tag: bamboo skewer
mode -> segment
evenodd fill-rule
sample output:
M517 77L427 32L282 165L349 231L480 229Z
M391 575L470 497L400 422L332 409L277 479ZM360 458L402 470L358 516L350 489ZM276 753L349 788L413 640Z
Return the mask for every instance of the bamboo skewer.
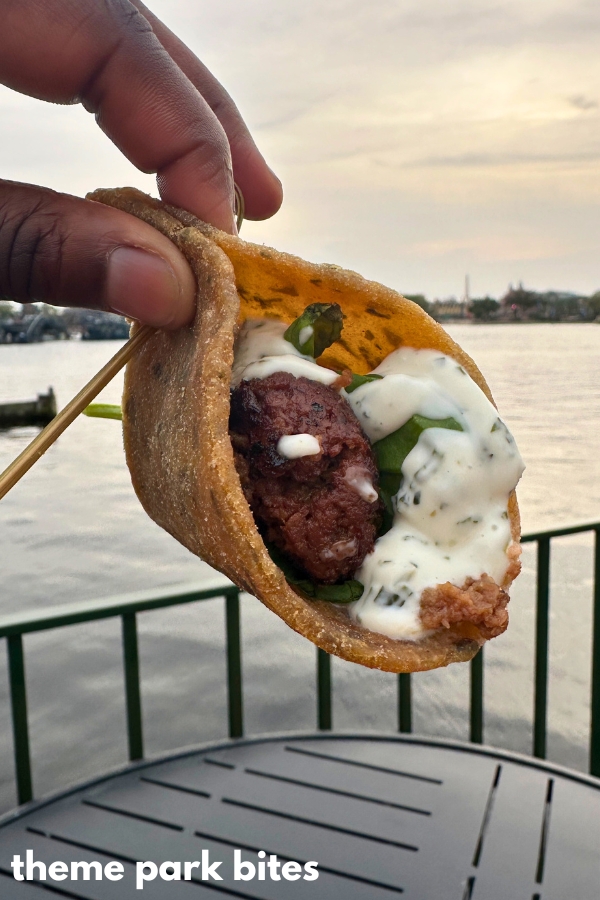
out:
M4 497L39 459L84 409L123 367L140 346L156 331L148 325L141 327L112 358L58 414L4 471L0 476L0 500Z

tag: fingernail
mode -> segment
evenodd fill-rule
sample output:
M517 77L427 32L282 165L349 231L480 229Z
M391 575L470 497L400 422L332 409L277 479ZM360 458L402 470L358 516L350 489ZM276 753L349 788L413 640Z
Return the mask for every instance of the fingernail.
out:
M133 247L121 246L112 251L109 256L106 286L106 304L115 312L156 327L167 326L180 317L181 291L175 273L168 262L159 255L147 250Z

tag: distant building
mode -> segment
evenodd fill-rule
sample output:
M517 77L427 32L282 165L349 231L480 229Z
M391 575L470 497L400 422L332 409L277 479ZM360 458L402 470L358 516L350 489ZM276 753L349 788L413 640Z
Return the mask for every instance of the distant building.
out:
M431 304L431 315L439 321L447 321L453 319L458 319L460 320L469 318L468 306L464 300L458 300L453 297L444 300L436 299Z
M0 303L0 343L30 343L74 337L86 340L127 339L129 335L129 325L123 317L108 312L76 308L68 309L58 309L46 304L24 304L20 305L5 303Z
M589 298L572 292L562 291L554 291L538 292L526 289L520 282L517 288L510 285L507 292L500 302L501 307L500 316L504 321L537 321L544 322L593 320L594 316L592 305Z

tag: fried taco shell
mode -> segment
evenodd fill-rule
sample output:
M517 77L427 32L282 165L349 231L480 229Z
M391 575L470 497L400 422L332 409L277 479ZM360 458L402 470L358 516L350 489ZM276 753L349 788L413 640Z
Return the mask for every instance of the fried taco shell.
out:
M465 621L440 629L418 641L396 640L360 627L343 608L324 601L305 599L293 590L267 552L241 488L228 432L233 342L237 328L246 318L267 316L291 323L310 302L339 302L345 315L343 335L318 361L331 368L365 374L401 345L438 350L458 361L491 400L490 391L475 364L423 310L394 291L335 266L311 264L293 256L247 242L214 229L181 210L170 208L134 189L97 190L87 198L119 208L142 219L170 238L188 259L198 282L198 312L193 325L175 332L156 332L127 366L123 403L125 450L134 488L147 514L177 540L246 591L254 595L295 630L327 652L363 665L393 672L426 670L472 658L489 634L480 623L519 571L518 554L514 555L502 585L495 585L486 575L457 589L448 584L428 592L432 608L451 591L465 611ZM508 503L512 537L519 541L519 515L514 491Z

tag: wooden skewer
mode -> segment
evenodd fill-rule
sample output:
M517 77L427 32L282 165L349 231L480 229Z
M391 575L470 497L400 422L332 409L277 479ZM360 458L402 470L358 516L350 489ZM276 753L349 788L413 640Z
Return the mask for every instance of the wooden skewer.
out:
M148 325L141 327L112 358L60 412L21 453L0 476L0 500L4 497L57 439L84 409L123 367L140 346L156 331Z

